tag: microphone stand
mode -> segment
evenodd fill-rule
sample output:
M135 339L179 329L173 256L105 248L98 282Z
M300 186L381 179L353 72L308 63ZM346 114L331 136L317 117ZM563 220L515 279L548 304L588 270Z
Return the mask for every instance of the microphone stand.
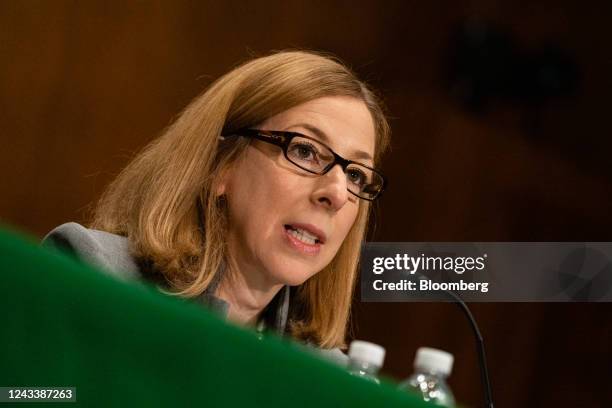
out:
M457 305L468 319L476 339L476 346L479 364L482 387L483 387L485 403L487 408L494 408L492 397L491 389L486 360L484 341L477 324L472 314L467 305L458 295L451 291L442 290L442 292L452 299L453 303Z

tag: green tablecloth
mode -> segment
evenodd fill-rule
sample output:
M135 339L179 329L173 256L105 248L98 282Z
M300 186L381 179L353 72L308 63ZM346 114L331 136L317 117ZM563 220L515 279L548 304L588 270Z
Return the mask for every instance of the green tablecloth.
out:
M226 323L196 304L163 295L146 286L121 282L50 249L39 247L36 242L7 231L0 231L0 262L1 268L0 301L0 386L76 386L77 404L85 406L241 406L286 407L290 406L343 407L424 407L429 405L394 390L388 383L379 386L349 375L341 368L312 356L291 341L273 337L258 340L253 332Z

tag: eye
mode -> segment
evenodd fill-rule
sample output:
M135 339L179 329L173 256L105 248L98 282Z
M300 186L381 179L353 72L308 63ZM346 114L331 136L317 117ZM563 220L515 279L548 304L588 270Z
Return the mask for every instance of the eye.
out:
M302 161L306 161L317 162L319 158L319 153L315 146L308 143L302 142L291 144L289 150L289 154L293 157L297 159Z
M367 182L367 177L365 173L359 169L355 168L351 168L347 170L347 178L349 182L356 185L361 186L365 185Z

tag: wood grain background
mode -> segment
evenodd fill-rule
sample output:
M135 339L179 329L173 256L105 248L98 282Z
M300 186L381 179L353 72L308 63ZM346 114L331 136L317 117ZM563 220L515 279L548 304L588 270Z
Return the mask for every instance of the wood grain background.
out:
M108 183L139 149L163 130L185 105L214 79L253 54L294 47L328 51L338 55L384 95L392 118L393 150L382 166L391 180L390 188L381 201L374 241L612 241L612 189L610 100L612 63L609 43L611 10L567 1L518 2L512 1L311 1L225 2L201 1L53 1L0 1L0 159L0 220L39 236L66 220L85 221L89 207ZM477 304L472 307L487 343L494 396L497 407L612 407L609 382L612 377L611 304ZM552 42L572 55L582 73L579 90L574 96L556 99L532 112L525 108L497 102L483 115L470 114L449 94L444 79L451 35L461 21L485 21L508 30L522 49L536 50ZM368 304L355 302L354 336L383 344L389 350L384 374L399 380L409 374L415 349L426 344L453 352L457 361L450 381L459 401L468 406L479 406L481 398L473 341L466 322L452 304ZM537 127L524 125L537 114Z

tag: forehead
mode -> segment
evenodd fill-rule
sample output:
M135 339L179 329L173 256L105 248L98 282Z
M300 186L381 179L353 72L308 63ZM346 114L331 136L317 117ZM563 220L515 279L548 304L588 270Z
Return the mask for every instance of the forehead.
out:
M271 130L282 130L299 132L323 141L339 154L348 159L363 162L372 162L375 148L375 130L372 116L363 101L353 97L335 96L315 99L289 109L266 120L260 125L262 129ZM369 160L364 157L369 156Z

